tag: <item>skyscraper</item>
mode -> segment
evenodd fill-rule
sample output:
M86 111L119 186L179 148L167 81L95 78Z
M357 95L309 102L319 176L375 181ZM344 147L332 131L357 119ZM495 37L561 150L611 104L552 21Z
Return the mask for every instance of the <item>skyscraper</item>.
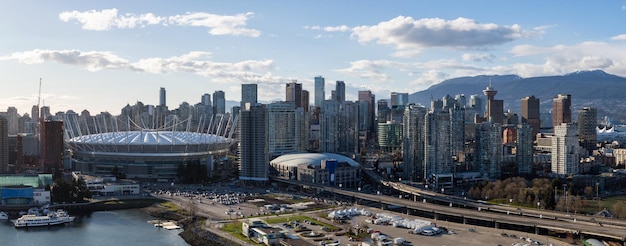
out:
M314 102L316 107L321 107L322 101L326 100L325 95L325 78L321 76L318 76L314 78L315 84L314 83L315 89L315 102Z
M258 99L258 85L256 84L242 84L241 87L241 102L240 107L243 108L245 107L246 103L256 104Z
M302 108L295 108L295 102L275 102L266 105L268 117L268 145L268 151L270 158L276 157L284 154L293 152L306 151L308 139L307 136L307 123L304 112Z
M503 147L502 149L503 135L502 127L500 124L488 122L484 122L476 125L475 134L476 147L474 157L474 161L478 166L478 171L490 179L499 179L501 176L501 165L503 157Z
M554 127L554 136L552 137L551 156L551 167L552 173L562 175L573 175L579 173L579 165L580 149L576 132L577 130L575 126L570 123L563 123Z
M336 81L336 87L335 91L336 95L336 100L340 102L342 102L346 100L346 96L345 85L344 81Z
M394 108L395 108L399 106L403 106L408 104L408 93L392 92L391 93L391 99L390 97L391 107Z
M294 102L297 109L298 108L302 107L302 83L297 83L295 80L291 82L286 84L286 97L285 101L290 102Z
M211 96L210 94L206 93L202 95L201 100L201 104L205 106L210 106L212 105Z
M224 91L218 90L213 93L213 110L214 114L225 114L225 95Z
M159 99L159 106L165 107L166 105L166 91L164 87L162 87L160 88Z
M562 124L563 123L571 123L571 94L559 94L553 98L553 109L552 113L553 119L553 129Z
M503 100L497 100L494 98L497 93L498 92L489 85L483 92L487 99L487 111L485 117L486 121L492 122L494 123L503 124L504 120Z
M304 112L308 112L309 111L310 101L310 96L309 91L305 90L302 90L302 97L301 104L304 111Z
M268 173L269 169L268 142L268 120L266 107L261 104L252 104L248 103L240 110L239 119L239 144L238 148L239 152L239 179L249 181L269 181Z
M597 109L595 108L585 107L579 111L578 118L578 137L580 142L582 143L582 147L587 150L588 154L596 149L597 137L597 133L596 129L598 124L597 121Z
M521 99L521 103L522 107L521 106L522 122L524 124L529 124L532 129L532 134L534 140L539 132L540 128L540 104L539 100L533 96L529 96Z
M42 151L43 169L44 172L53 172L56 170L63 170L64 142L64 128L63 121L53 121L47 120L42 122L42 141L43 147Z
M17 108L13 107L8 107L7 110L7 117L6 115L8 122L8 131L9 135L16 135L19 131L19 119L20 117L17 111Z
M339 145L338 147L339 139L339 134L340 104L338 101L330 100L326 100L322 102L320 110L320 152L338 153Z
M8 121L6 117L2 116L0 116L0 173L6 173L9 171L8 168L9 156L8 125Z
M368 91L358 91L358 101L367 103L367 110L361 109L359 120L360 129L358 130L373 132L376 127L375 120L375 105L374 96L371 91L367 90Z
M474 109L476 113L480 115L482 117L484 114L485 110L485 106L482 98L478 95L471 95L470 98L470 104L469 106Z
M409 104L405 109L403 124L403 139L402 143L403 147L403 154L405 170L402 178L411 181L423 181L424 165L424 159L425 155L424 151L425 131L427 109L423 107L413 104Z
M517 170L519 175L527 175L531 174L532 170L533 154L533 142L536 136L532 134L533 130L529 124L523 123L517 126L516 149Z

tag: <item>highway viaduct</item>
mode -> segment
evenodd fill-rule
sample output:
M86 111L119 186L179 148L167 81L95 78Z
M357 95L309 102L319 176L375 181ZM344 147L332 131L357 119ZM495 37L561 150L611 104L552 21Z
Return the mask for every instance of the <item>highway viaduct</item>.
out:
M508 212L489 210L488 205L472 207L470 203L463 204L459 201L453 203L451 198L448 206L435 204L426 202L427 196L414 193L412 200L389 196L372 194L326 186L319 184L306 183L298 181L272 177L271 180L287 184L312 188L329 192L351 199L353 203L359 203L363 204L367 201L374 202L383 208L387 205L403 208L407 213L420 215L438 220L446 220L454 222L529 232L537 234L550 231L565 232L585 238L589 237L602 238L618 241L626 245L626 227L621 223L598 223L596 218L587 218L581 219L574 217L557 218L556 216L543 216L539 214L535 217L524 216L514 209Z

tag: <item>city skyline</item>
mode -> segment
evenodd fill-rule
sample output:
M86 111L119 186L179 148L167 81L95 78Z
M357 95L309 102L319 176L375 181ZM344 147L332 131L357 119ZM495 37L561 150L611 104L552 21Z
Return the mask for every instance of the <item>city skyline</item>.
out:
M412 93L423 90L446 79L484 74L515 74L525 77L564 74L577 71L600 69L619 76L626 76L626 33L610 26L626 19L626 2L504 2L497 1L469 2L430 2L396 1L392 4L374 1L322 1L297 3L286 1L187 2L174 5L167 2L97 2L63 1L53 3L43 2L7 3L2 10L0 29L7 38L0 40L0 66L3 77L0 93L0 112L14 105L20 115L30 112L32 106L37 105L39 80L42 79L41 106L50 106L52 113L67 110L117 113L121 106L139 101L153 105L159 104L158 88L166 87L168 108L175 108L182 102L197 103L203 94L223 90L227 101L240 101L242 84L258 83L258 100L265 102L284 100L284 84L294 80L302 84L302 89L314 93L314 76L324 76L326 100L330 97L336 81L345 81L346 100L357 100L358 90L369 90L380 99L388 98L391 92Z

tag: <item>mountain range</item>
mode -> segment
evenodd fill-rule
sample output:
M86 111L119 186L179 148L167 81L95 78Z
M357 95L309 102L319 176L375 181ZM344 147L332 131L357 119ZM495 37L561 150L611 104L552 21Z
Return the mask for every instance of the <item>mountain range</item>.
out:
M470 77L462 77L446 80L427 89L409 95L409 102L422 104L426 106L430 105L431 99L440 99L447 95L454 96L458 94L464 94L469 102L470 95L478 94L486 100L482 91L489 85L498 92L494 98L504 100L504 111L509 110L521 116L521 99L528 96L534 96L540 100L540 112L551 112L553 98L560 94L570 94L572 98L572 118L576 119L579 110L585 107L595 107L598 111L598 120L608 117L615 124L626 124L626 78L610 74L600 70L581 71L558 76L550 76L523 78L516 75L482 75Z

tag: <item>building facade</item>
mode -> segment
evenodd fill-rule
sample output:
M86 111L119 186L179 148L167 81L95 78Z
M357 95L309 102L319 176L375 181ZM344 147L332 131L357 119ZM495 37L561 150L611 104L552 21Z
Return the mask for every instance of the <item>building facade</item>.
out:
M268 170L269 157L268 154L268 115L265 105L259 104L248 104L240 110L239 118L239 142L238 155L240 163L239 168L240 174L239 179L249 181L269 181Z
M522 124L529 124L532 129L532 133L534 137L540 130L541 123L540 118L540 103L539 99L533 96L529 96L521 99L521 108Z
M322 101L326 100L325 95L325 78L321 76L318 76L314 78L314 86L315 100L314 105L317 107L321 107Z
M243 108L245 107L246 103L256 104L258 99L258 85L256 84L242 84L241 87L241 100L240 107Z
M571 123L562 123L554 128L554 136L552 137L551 164L551 172L558 175L574 175L579 173L579 167L580 149L578 141L577 130L576 126Z
M552 113L553 125L553 129L559 126L563 123L572 123L571 114L571 94L559 94L553 98L553 109Z
M403 149L403 160L405 172L404 173L403 179L413 181L423 181L424 165L424 159L425 155L424 151L425 131L427 109L423 107L414 104L410 104L406 106L403 122L403 139L402 143Z
M597 109L595 108L585 107L579 111L578 116L578 137L582 147L587 151L587 155L591 154L596 148L597 140L597 129L598 125L597 120Z
M224 91L218 90L213 93L213 113L216 114L224 114L226 113L225 104L225 95Z

